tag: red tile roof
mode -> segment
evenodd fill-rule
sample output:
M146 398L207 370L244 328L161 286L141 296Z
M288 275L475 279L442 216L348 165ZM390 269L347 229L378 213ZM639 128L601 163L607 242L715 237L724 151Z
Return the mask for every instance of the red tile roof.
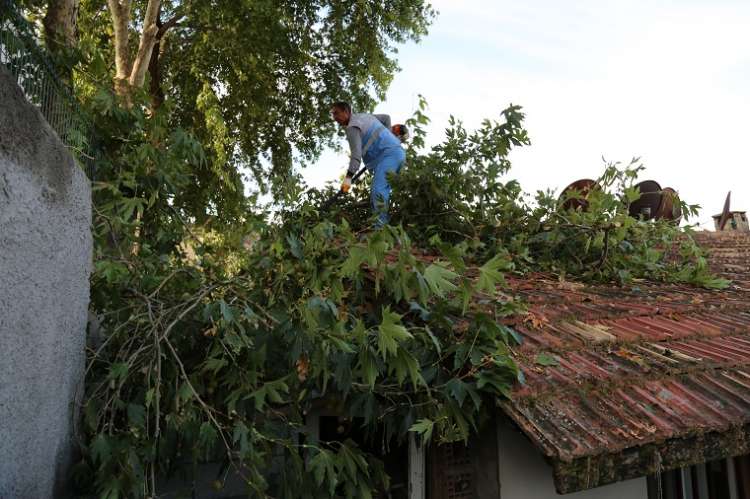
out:
M704 232L696 237L709 251L711 268L734 282L727 290L712 291L689 286L642 282L625 287L587 286L541 277L510 281L511 286L529 305L529 316L514 325L525 341L514 352L526 379L514 389L512 400L501 403L503 409L554 464L557 491L570 492L706 460L750 451L750 247L750 234ZM553 357L558 365L544 366L536 361L541 352Z

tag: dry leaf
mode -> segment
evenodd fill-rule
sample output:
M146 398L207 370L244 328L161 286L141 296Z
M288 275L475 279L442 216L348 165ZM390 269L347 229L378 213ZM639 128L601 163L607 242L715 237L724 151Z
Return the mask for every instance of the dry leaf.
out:
M296 368L297 374L299 381L304 382L307 378L309 370L309 361L306 356L302 356L297 360L296 364Z

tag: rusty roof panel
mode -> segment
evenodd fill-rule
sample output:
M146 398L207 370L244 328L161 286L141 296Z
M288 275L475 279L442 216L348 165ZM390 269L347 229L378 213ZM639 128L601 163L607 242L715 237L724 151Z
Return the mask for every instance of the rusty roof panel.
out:
M718 435L750 426L750 234L696 233L694 238L708 250L711 269L734 282L726 290L706 290L684 285L643 282L624 287L559 282L543 275L509 279L510 287L529 304L529 316L510 324L525 340L515 353L526 382L515 387L512 400L501 402L504 410L556 465L555 480L561 493L604 484L634 472L586 474L586 480L570 475L584 458L587 471L597 456L608 456L610 469L618 454L640 449L643 453L662 452L665 465L683 465L705 456L701 449L678 453L676 442L689 442L692 446L708 445L705 434ZM543 352L557 359L554 366L536 364L536 356ZM739 452L739 447L727 445L726 452Z

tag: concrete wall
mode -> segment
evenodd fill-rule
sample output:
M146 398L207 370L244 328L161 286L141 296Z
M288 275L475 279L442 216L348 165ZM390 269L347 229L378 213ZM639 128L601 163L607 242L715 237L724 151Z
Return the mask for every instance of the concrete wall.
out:
M65 495L72 451L75 398L80 395L82 377L92 249L89 182L39 112L26 101L11 75L0 65L0 499L61 497Z
M554 487L552 467L544 461L543 456L523 434L499 417L498 432L500 487L500 498L505 499L648 499L647 482L645 477L612 484L580 492L563 495L558 495Z

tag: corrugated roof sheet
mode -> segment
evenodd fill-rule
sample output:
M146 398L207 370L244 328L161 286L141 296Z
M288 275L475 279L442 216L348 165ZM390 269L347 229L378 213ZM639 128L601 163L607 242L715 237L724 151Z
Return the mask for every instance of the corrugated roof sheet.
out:
M704 232L695 237L709 251L711 268L734 283L726 290L714 291L687 286L644 282L624 287L582 285L543 277L510 281L511 286L529 305L529 316L513 325L525 340L515 352L526 382L515 387L512 400L501 403L504 410L554 464L556 485L560 493L570 492L716 458L750 452L750 388L750 234ZM541 352L554 357L558 365L545 366L535 362Z

